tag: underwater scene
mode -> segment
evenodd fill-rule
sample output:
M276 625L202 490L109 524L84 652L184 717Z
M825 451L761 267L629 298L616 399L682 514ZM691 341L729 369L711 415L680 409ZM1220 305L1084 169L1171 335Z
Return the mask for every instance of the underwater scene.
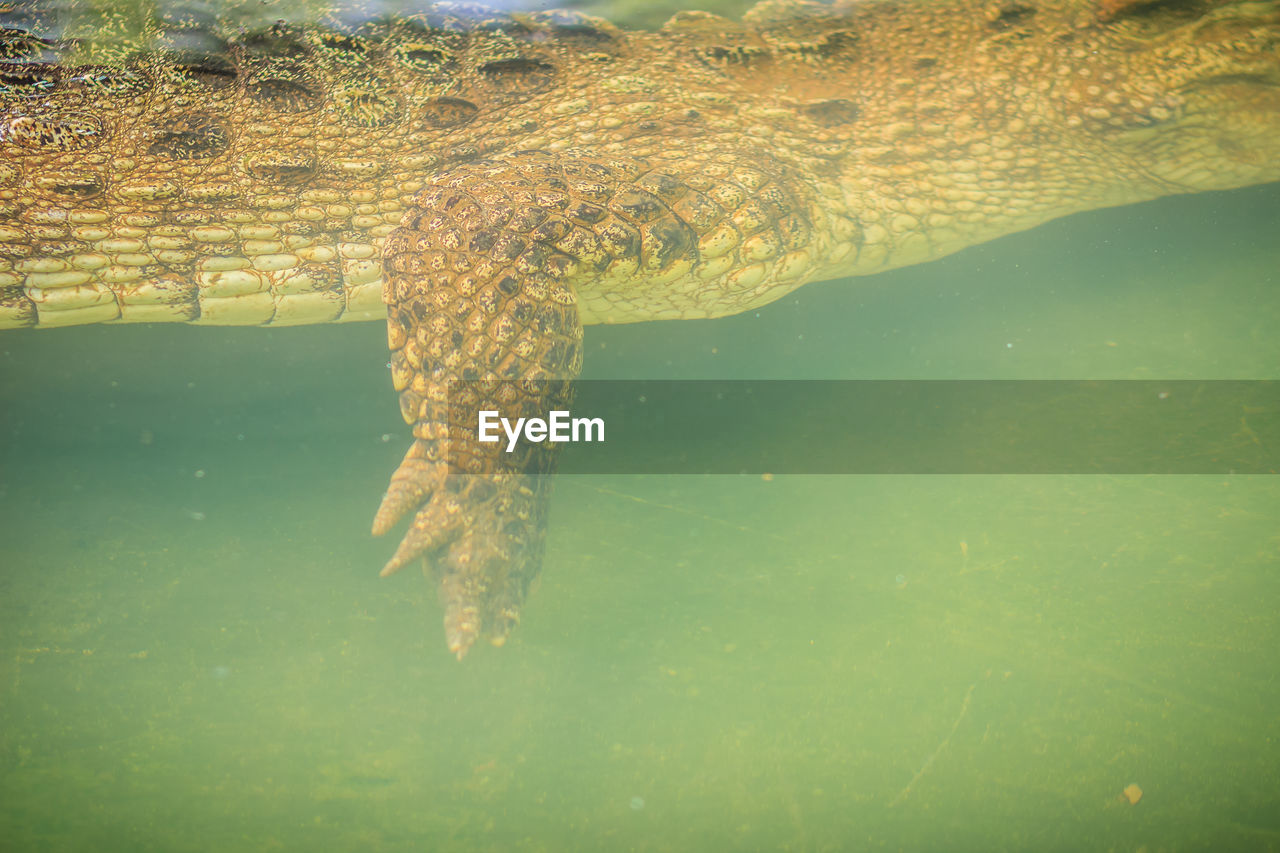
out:
M477 645L460 663L443 644L436 588L416 567L379 579L396 539L370 536L372 516L409 439L391 383L383 322L272 328L115 325L0 331L0 851L432 850L1280 850L1280 479L1269 475L558 475L540 578L505 646ZM1083 212L903 269L807 285L773 303L725 318L586 327L583 379L1280 380L1280 184ZM1279 400L1238 412L1241 445L1270 440ZM633 26L656 26L673 9L590 7Z

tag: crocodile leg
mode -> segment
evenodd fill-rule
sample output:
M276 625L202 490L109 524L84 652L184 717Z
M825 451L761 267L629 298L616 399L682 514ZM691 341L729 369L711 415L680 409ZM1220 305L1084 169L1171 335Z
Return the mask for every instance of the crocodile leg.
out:
M449 473L449 403L480 388L517 389L520 408L544 412L554 404L538 382L456 385L457 380L538 380L575 377L581 365L582 328L570 280L583 261L553 246L573 232L567 219L552 217L534 196L534 186L546 186L531 170L481 166L441 177L421 192L399 229L389 237L385 251L385 293L394 382L406 421L413 425L414 443L393 478L374 522L374 534L386 533L403 515L414 512L411 527L381 574L392 574L422 554L426 571L438 580L448 648L461 659L482 635L501 645L518 619L520 606L540 570L553 455L551 445L542 445L514 466L505 462L501 442L464 460L454 459L457 473Z
M405 420L413 426L414 442L392 479L374 523L374 534L386 533L400 518L413 514L409 529L382 574L387 576L423 555L443 598L447 645L460 659L480 637L503 643L540 568L552 457L543 449L512 466L504 464L502 443L486 446L450 470L450 417L450 395L503 379L518 411L542 413L564 405L568 382L509 382L513 380L569 380L579 372L582 354L581 296L606 297L613 282L652 301L669 291L686 301L692 287L713 300L732 288L742 297L800 285L819 232L812 224L818 217L806 184L759 152L727 153L705 149L692 155L701 167L678 166L672 159L591 158L578 151L559 155L525 152L516 164L481 161L432 178L385 246L384 262L392 372ZM734 251L741 244L763 247L751 253Z

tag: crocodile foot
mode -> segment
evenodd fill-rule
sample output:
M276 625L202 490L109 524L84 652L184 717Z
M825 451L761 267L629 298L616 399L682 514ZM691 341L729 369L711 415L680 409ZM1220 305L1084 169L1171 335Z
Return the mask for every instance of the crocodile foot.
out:
M539 574L545 533L545 510L550 496L550 477L509 473L468 475L447 473L447 465L425 463L419 457L423 443L416 441L397 472L376 516L373 529L375 536L387 532L401 517L416 508L409 531L381 573L385 578L424 554L424 572L436 577L443 607L446 644L460 660L480 637L487 636L494 645L501 645L518 622L521 605Z
M501 646L518 620L521 607L540 570L555 451L547 444L508 453L502 443L477 443L475 413L484 408L530 415L566 404L570 380L580 370L582 333L574 292L568 282L578 263L569 255L547 248L560 229L546 230L547 212L531 199L530 185L545 183L545 175L495 164L477 164L438 177L420 193L399 228L388 239L384 253L384 299L387 303L392 374L405 420L413 426L415 440L393 477L372 526L374 534L386 533L402 518L412 514L411 526L381 575L390 575L422 556L426 573L436 580L444 609L447 648L461 659L480 637Z

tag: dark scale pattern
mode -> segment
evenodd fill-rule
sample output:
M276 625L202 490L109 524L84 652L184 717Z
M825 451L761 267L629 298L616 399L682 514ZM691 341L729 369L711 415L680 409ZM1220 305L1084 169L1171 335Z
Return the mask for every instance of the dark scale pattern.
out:
M498 59L487 62L478 68L481 77L489 86L490 90L504 102L519 100L546 89L552 84L556 72L552 64L541 59L521 56Z
M75 69L63 79L68 89L80 89L90 96L112 98L138 95L150 89L151 82L139 72L125 69L103 67L84 66Z
M822 127L838 127L851 124L857 120L859 110L856 104L851 100L842 98L817 101L801 105L799 109L802 113L816 124Z
M191 92L217 92L233 86L237 80L237 70L229 58L221 54L205 55L193 52L157 53L151 57L162 61L162 75L169 78L176 87Z
M433 72L439 72L445 70L450 61L449 54L441 48L429 43L407 43L396 47L395 56L402 62L418 71Z
M70 197L75 200L86 200L101 195L105 187L105 180L102 176L91 173L69 171L41 176L35 180L36 186L58 195Z
M343 114L345 120L356 126L367 128L383 128L399 122L405 113L401 104L395 97L375 91L379 86L377 81L370 80L365 82L360 88L351 88L337 92L333 98L334 104Z
M471 102L455 98L436 98L422 104L418 115L421 121L425 126L436 129L459 126L475 119L479 112L479 108Z
M211 119L196 118L183 120L171 126L156 128L147 150L148 154L162 158L180 160L206 159L216 156L225 150L230 142L228 130L220 123Z
M0 67L0 94L25 99L32 99L44 97L52 93L62 77L56 65L32 62L6 63Z
M58 118L17 117L7 122L0 130L0 141L11 143L21 148L34 150L79 151L95 147L104 141L105 133L100 120L88 115L69 114Z
M296 79L266 76L250 81L245 88L248 97L275 112L284 113L296 113L305 112L319 107L323 102L323 96L318 88Z
M264 183L279 185L308 185L314 178L319 168L315 159L302 154L291 154L287 152L276 153L247 158L244 166L250 176Z

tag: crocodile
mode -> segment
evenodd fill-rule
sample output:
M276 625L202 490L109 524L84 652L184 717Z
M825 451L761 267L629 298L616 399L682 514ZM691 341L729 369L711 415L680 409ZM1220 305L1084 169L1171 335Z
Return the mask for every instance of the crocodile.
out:
M259 326L385 320L393 385L414 438L375 515L375 535L412 519L383 576L419 561L440 590L447 648L460 659L480 638L503 644L541 567L553 458L534 453L512 468L481 452L450 469L448 409L451 382L511 380L520 404L542 404L581 369L584 324L724 316L772 302L804 284L916 264L1077 211L1280 180L1280 0L765 0L739 19L682 11L654 32L626 29L578 11L507 13L443 3L391 14L336 7L304 24L278 21L250 27L206 4L164 8L134 27L128 14L50 0L0 3L0 328L163 322Z

